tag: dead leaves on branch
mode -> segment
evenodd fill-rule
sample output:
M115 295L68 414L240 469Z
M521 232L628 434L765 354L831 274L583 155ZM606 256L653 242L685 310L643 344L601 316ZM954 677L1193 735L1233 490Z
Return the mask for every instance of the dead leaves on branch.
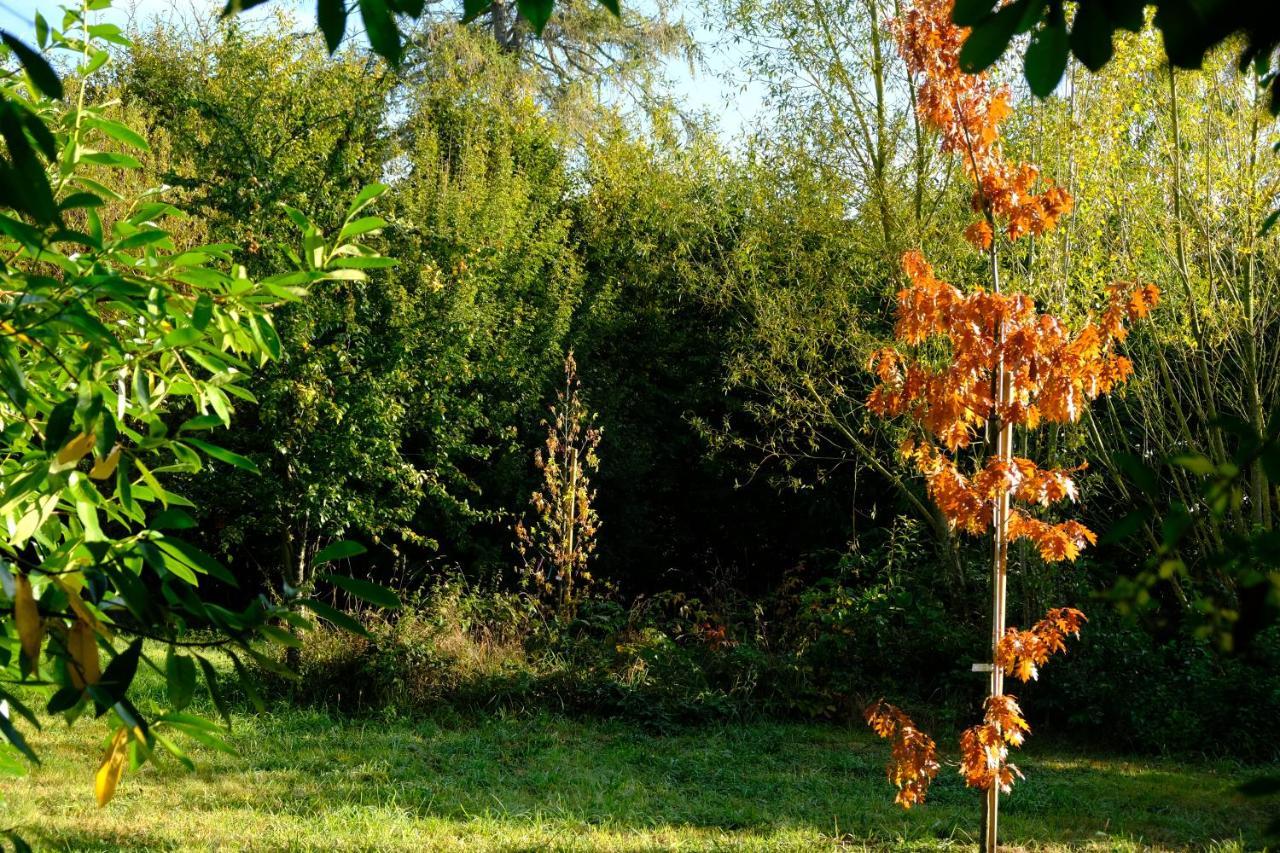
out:
M1110 392L1132 375L1132 362L1115 352L1115 345L1125 339L1129 323L1147 316L1160 300L1156 286L1123 281L1109 285L1107 306L1099 317L1074 333L1058 318L1036 311L1034 301L1022 293L998 294L979 288L969 295L940 280L917 250L904 255L901 266L912 284L898 293L896 338L912 347L937 338L948 343L949 363L934 367L893 348L883 348L872 355L871 367L880 381L867 402L870 409L883 417L910 415L951 452L968 446L990 418L1033 429L1044 422L1071 423L1079 419L1087 403ZM992 392L992 375L1001 368L1012 376L1009 400L998 407Z
M1021 745L1030 729L1014 696L998 695L987 699L983 722L964 731L960 739L960 759L959 771L967 786L986 790L996 783L1004 793L1010 791L1015 777L1023 778L1017 766L1008 761L1008 748ZM886 768L889 781L899 790L894 800L905 809L924 802L929 786L940 770L934 741L918 729L904 712L881 699L864 711L867 722L878 735L891 741L893 753Z
M994 234L990 222L1000 220L1009 239L1040 235L1054 228L1059 218L1070 212L1074 201L1068 192L1042 176L1037 166L1005 159L998 125L1011 114L1008 89L995 83L985 74L966 74L960 70L959 54L967 31L951 22L952 0L920 0L894 23L900 53L918 82L917 108L921 121L941 133L943 151L958 154L975 187L971 205L984 216L964 232L968 240L981 249L989 248Z
M1079 419L1087 403L1110 392L1132 374L1132 363L1113 349L1126 336L1128 323L1146 316L1158 303L1159 293L1155 286L1121 282L1110 286L1108 306L1098 319L1072 334L1058 318L1036 312L1033 301L1022 293L992 294L980 289L968 295L934 277L932 267L915 251L903 258L903 268L914 284L899 294L897 338L911 346L939 336L948 342L951 358L945 366L933 367L890 347L873 354L871 367L880 381L868 399L868 409L883 417L907 416L946 450L909 440L901 450L925 477L930 495L952 525L977 535L990 528L992 503L1008 492L1014 499L1042 506L1078 496L1072 474L1084 468L1043 470L1027 459L989 459L983 469L968 477L960 471L954 456L973 442L991 419L1033 430L1043 422L1069 423ZM1097 541L1092 531L1076 521L1050 524L1017 509L1009 522L1008 539L1030 538L1046 561L1074 560L1083 548ZM1009 375L1009 395L1000 405L992 393L995 377L1003 370Z
M1081 611L1073 608L1057 608L1049 611L1044 618L1029 630L1008 629L997 645L996 664L1023 682L1038 678L1038 668L1044 665L1053 654L1066 651L1066 639L1070 636L1078 637L1080 629L1087 619Z
M930 737L919 730L908 715L881 699L863 712L867 722L878 735L891 741L892 747L891 759L886 767L889 780L899 790L894 801L906 809L924 801L930 783L938 774L940 767L936 755L936 745Z
M1008 749L1022 746L1030 728L1015 697L1006 693L987 698L982 722L964 731L960 738L960 773L967 786L985 790L996 784L1004 794L1010 791L1016 778L1023 778L1017 766L1008 761ZM892 751L887 770L889 780L899 791L894 801L906 808L924 802L929 785L939 772L936 745L930 737L919 730L904 712L881 699L866 709L863 716L876 734L891 741ZM1066 638L1077 636L1087 617L1075 608L1054 608L1029 630L1009 629L998 645L996 664L1024 682L1038 676L1038 670L1053 654L1066 651Z
M961 757L960 772L967 786L987 790L998 784L1001 791L1007 793L1011 790L1014 777L1023 778L1017 766L1008 762L1008 746L1021 746L1030 729L1015 698L1010 695L1001 694L987 698L983 723L967 729L961 736L960 743Z
M983 468L971 477L961 473L953 459L933 446L907 440L900 451L924 475L928 494L952 525L974 535L986 533L991 527L995 503L1005 494L1025 503L1046 506L1066 499L1077 500L1077 489L1073 475L1087 468L1084 464L1071 469L1041 469L1034 461L1019 457L1004 459L998 456L989 457ZM1011 512L1006 532L1007 541L1030 538L1046 562L1074 560L1083 548L1096 542L1096 535L1081 523L1071 520L1052 524L1034 518L1019 508Z
M1046 562L1073 560L1097 540L1094 533L1078 521L1049 522L1032 516L1027 507L1046 507L1079 497L1074 475L1086 467L1045 469L1004 449L964 472L956 459L986 429L992 437L1015 425L1031 430L1042 424L1077 422L1089 402L1113 390L1131 376L1134 365L1115 350L1127 337L1129 324L1148 315L1160 301L1155 285L1121 281L1109 285L1103 311L1076 330L1050 314L1039 312L1029 295L976 289L968 294L938 278L922 253L910 250L901 259L909 285L898 293L895 334L903 349L885 348L872 355L871 366L879 380L866 405L881 417L907 417L924 440L907 439L900 450L925 478L929 496L952 526L981 536L999 520L1005 540L1030 539ZM1008 93L983 74L964 74L958 57L966 32L951 22L952 0L917 0L894 25L899 50L917 82L917 105L923 123L939 131L943 150L960 156L974 185L973 207L982 217L964 232L997 269L996 227L1010 240L1047 233L1072 208L1072 197L1029 164L1005 160L998 126L1010 113ZM1009 791L1020 771L1008 761L1008 748L1021 745L1030 729L1014 696L999 694L987 698L982 722L962 733L960 772L969 787ZM869 725L894 745L888 772L904 808L920 803L938 770L935 745L900 710L882 700L865 712ZM1010 629L996 644L993 665L1024 681L1038 676L1039 669L1086 621L1081 611L1059 607L1029 630ZM934 359L919 358L919 349L926 347Z

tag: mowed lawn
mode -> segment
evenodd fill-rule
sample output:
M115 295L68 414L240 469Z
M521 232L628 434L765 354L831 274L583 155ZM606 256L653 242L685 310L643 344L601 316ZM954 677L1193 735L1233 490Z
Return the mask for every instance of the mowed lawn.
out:
M237 719L231 738L236 756L193 748L200 768L190 773L170 760L127 774L116 799L103 810L94 805L91 782L106 728L86 719L71 729L56 721L30 739L45 761L26 778L3 781L5 827L16 827L37 850L572 850L576 851L962 849L972 840L979 800L947 766L927 805L905 813L895 807L882 771L887 746L862 730L825 725L763 723L706 727L660 736L626 724L539 716L442 722L343 720L316 713L293 711ZM1027 778L1004 803L1003 836L1011 850L1258 849L1272 804L1247 800L1232 791L1241 780L1264 770L1221 763L1182 764L1167 760L1106 758L1035 743L1033 739L1018 760Z

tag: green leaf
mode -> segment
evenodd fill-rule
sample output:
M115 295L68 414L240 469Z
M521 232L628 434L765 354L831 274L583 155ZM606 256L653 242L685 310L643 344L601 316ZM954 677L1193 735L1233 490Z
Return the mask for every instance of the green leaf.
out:
M179 432L203 430L208 430L223 426L222 421L217 415L200 415L191 418L184 422L179 428Z
M1170 462L1196 474L1204 476L1213 475L1218 467L1206 456L1196 453L1181 453L1170 458Z
M1135 33L1140 32L1145 22L1145 8L1150 0L1106 0L1106 12L1112 23L1119 27Z
M116 655L103 671L99 680L95 685L91 685L90 689L99 707L98 711L99 715L108 708L122 702L135 676L141 655L143 640L138 637L125 650Z
M200 450L210 457L250 472L254 474L260 474L261 472L253 461L242 455L202 440L187 436L184 441Z
M1091 71L1099 71L1111 58L1113 54L1112 39L1115 29L1101 3L1096 1L1078 4L1070 35L1070 44L1073 54Z
M285 629L274 625L267 624L259 626L259 631L262 635L276 644L292 648L301 648L302 642L297 636Z
M6 31L0 31L0 39L13 51L34 85L42 94L52 99L61 99L64 93L62 83L48 62L37 52L23 42Z
M346 4L347 0L317 0L317 21L324 36L327 48L332 55L339 48L345 32L347 13Z
M1020 19L1015 30L1015 34L1023 34L1031 31L1044 17L1043 13L1047 0L1018 0L1013 4L1022 10ZM1055 14L1051 14L1048 19L1048 25L1062 25L1062 16L1059 9Z
M85 691L69 686L55 692L47 704L46 712L50 714L62 713L78 706L82 700Z
M1275 225L1280 218L1280 209L1275 209L1266 217L1259 230L1259 236L1265 236Z
M355 617L314 599L306 599L300 603L308 608L321 618L349 632L366 637L370 636L367 630Z
M91 119L87 124L114 139L141 151L150 151L150 146L146 139L138 133L120 122L98 116Z
M131 513L135 510L136 506L134 502L132 490L132 481L130 471L133 465L132 457L123 454L117 466L116 477L116 490L122 505L126 512Z
M102 199L95 194L87 192L76 192L67 196L59 205L60 210L67 210L81 208L93 208L102 206L104 203Z
M167 239L169 235L166 231L159 229L148 229L130 235L117 242L115 248L122 250L132 249L156 243Z
M383 57L394 66L399 66L401 47L400 35L393 15L385 0L359 0L359 6L369 42L374 52Z
M171 727L202 744L223 752L234 754L234 750L217 735L220 729L215 723L193 714L178 712L169 712L155 719L157 724L162 723Z
M357 256L353 257L340 257L333 260L329 265L330 269L340 268L361 269L384 268L395 267L398 263L397 259L379 256Z
M149 528L155 530L163 530L170 529L174 530L191 529L197 526L196 522L186 511L179 508L171 508L160 511L149 523Z
M540 36L546 24L549 20L554 7L554 0L517 0L517 7L521 16L529 22L535 33Z
M202 293L197 299L193 309L192 318L192 326L199 330L203 331L208 325L212 317L213 307L213 302L211 297L206 293Z
M1054 91L1061 79L1065 70L1068 57L1068 40L1065 26L1058 24L1046 24L1033 35L1026 51L1024 69L1026 79L1033 94L1040 98L1046 98Z
M90 25L87 29L90 37L126 47L131 46L131 42L124 35L119 26L107 23ZM109 8L109 1L103 8Z
M107 152L89 152L81 155L81 160L94 164L117 168L136 169L141 167L140 161L129 155Z
M343 240L362 235L386 226L386 221L380 217L370 216L351 221L344 225L339 234L338 239Z
M0 748L0 776L15 778L20 778L27 775L29 768L13 748ZM29 853L29 848L18 848L15 842L15 852L20 850L24 853ZM9 837L17 839L11 831Z
M979 73L990 67L1001 56L1008 46L1021 19L1022 11L1014 5L1005 7L973 28L961 48L958 60L961 70L967 73Z
M229 708L221 691L216 670L208 660L200 656L196 656L196 660L202 670L209 695L215 707L229 728L231 722Z
M238 582L221 562L193 545L181 539L166 535L163 539L155 540L158 547L168 555L185 563L197 571L205 573L232 586L238 586Z
M367 549L360 543L349 540L344 540L333 543L322 549L314 556L312 563L316 566L366 553Z
M488 0L464 0L463 5L463 13L462 22L465 24L474 21L477 17L490 9L493 4Z
M39 758L30 747L23 736L15 727L7 715L0 715L0 733L3 733L8 742L22 753L29 760L38 765L40 764Z
M38 717L29 707L10 692L5 690L0 690L0 699L8 702L10 706L11 711L15 712L28 722L39 731L42 727Z
M22 122L28 132L41 150L47 160L51 162L56 161L58 154L58 148L56 139L40 117L34 113L23 111Z
M362 188L347 211L346 219L350 220L379 197L387 192L389 188L386 184L378 183L372 183Z
M170 574L187 584L194 587L199 583L197 574L187 562L175 556L168 555L158 549L154 543L148 542L138 543L137 549L147 563L162 577Z
M44 448L48 453L56 453L64 444L70 433L77 405L76 397L70 397L57 405L53 408L46 423L45 433Z
M266 315L252 317L252 323L255 334L272 358L280 359L282 352L282 346L279 336L271 322L270 317Z
M153 727L152 733L157 742L167 750L172 755L190 772L195 770L195 765L188 755L169 738Z
M356 597L374 605L388 609L398 609L401 605L400 599L396 594L382 586L371 582L346 576L330 574L322 574L321 578Z
M203 338L202 332L197 328L190 326L183 326L168 333L163 337L162 342L165 346L180 349L190 346Z
M49 27L45 18L38 12L36 12L34 23L36 38L38 46L42 49L48 44Z
M228 653L238 677L239 684L256 711L262 714L265 710L265 704L255 685L253 677L238 656L233 653ZM251 649L248 653L253 654Z
M996 3L991 0L955 0L952 11L952 22L961 27L971 27L980 22L990 14Z
M179 711L188 706L193 698L196 682L196 665L191 657L175 653L174 649L170 647L166 661L166 676L168 697L174 709Z
M111 55L105 50L94 50L87 61L76 68L76 73L82 77L87 77L105 65Z

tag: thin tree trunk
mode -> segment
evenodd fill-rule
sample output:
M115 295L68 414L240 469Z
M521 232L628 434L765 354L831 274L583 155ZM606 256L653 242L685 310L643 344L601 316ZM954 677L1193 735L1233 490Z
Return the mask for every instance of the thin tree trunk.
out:
M992 580L991 667L989 696L993 697L1003 694L1003 671L997 661L998 643L1005 633L1008 553L1007 533L1010 509L1010 495L1006 490L1001 492L994 507ZM995 438L997 456L1007 464L1011 464L1013 435L1012 424L1001 421L1000 410L1010 399L1012 375L1006 371L1002 354L997 357L993 378L996 406L989 425L990 435ZM987 791L983 817L982 850L986 853L996 853L998 846L999 784L996 779ZM998 239L993 239L990 251L990 263L993 292L1000 293ZM999 348L1003 338L1003 323L996 327L996 343Z
M1248 166L1248 207L1245 218L1245 230L1247 235L1244 292L1245 325L1244 334L1245 353L1244 376L1249 421L1256 434L1263 435L1265 431L1263 406L1259 389L1259 359L1257 341L1257 323L1255 301L1256 237L1259 225L1254 221L1256 190L1256 169L1259 123L1258 85L1255 79L1253 87L1253 105ZM1260 458L1254 461L1251 473L1250 493L1253 525L1269 530L1272 524L1269 480Z

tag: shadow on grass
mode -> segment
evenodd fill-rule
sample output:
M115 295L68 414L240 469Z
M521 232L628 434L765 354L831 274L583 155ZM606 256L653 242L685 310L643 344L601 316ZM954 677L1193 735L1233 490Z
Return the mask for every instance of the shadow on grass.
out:
M486 719L464 724L339 721L316 714L249 719L236 736L238 756L202 755L203 769L193 775L175 767L146 769L125 779L120 821L78 822L67 812L74 797L91 808L86 781L97 751L96 739L68 736L54 744L56 761L4 789L11 805L30 797L58 803L68 820L38 828L34 837L60 849L218 847L217 826L312 827L333 834L334 847L362 846L362 826L375 827L389 846L399 837L474 834L474 849L535 849L544 845L593 850L589 837L612 838L608 850L662 849L669 833L685 850L741 844L762 848L849 843L894 847L946 839L964 843L976 829L979 798L946 766L926 805L905 814L895 806L883 770L888 748L859 730L817 725L761 724L704 727L659 737L625 724L580 722L553 717ZM1153 844L1177 848L1233 839L1255 846L1267 817L1263 807L1231 792L1247 773L1219 765L1091 758L1032 748L1019 761L1027 778L1004 803L1002 836L1009 845ZM253 845L252 837L231 833L220 843Z

